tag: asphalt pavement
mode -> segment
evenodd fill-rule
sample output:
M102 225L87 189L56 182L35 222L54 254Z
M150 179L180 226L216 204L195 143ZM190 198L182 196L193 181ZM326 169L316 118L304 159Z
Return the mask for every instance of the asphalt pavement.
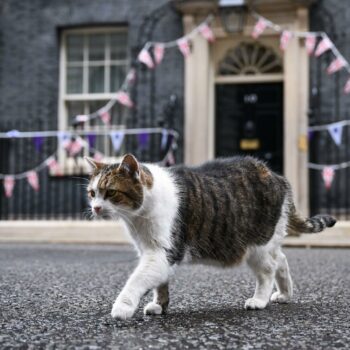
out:
M231 270L199 265L184 265L179 268L171 283L170 291L171 297L168 314L163 316L144 316L141 309L151 298L150 294L145 297L133 319L126 321L113 320L110 316L111 305L136 263L136 256L128 246L29 244L0 244L0 349L210 349L323 349L350 348L350 249L286 249L295 286L295 297L290 304L282 305L274 304L261 311L247 311L243 309L245 299L252 296L255 284L253 276L245 265Z

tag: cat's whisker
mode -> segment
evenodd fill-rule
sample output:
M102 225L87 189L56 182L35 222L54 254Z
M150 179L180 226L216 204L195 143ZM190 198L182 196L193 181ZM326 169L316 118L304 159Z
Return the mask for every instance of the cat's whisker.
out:
M93 218L93 214L91 208L91 207L87 208L83 211L83 217L90 220Z
M137 234L137 230L135 226L130 219L126 216L120 213L119 213L122 220L124 220L128 227L131 232L132 233Z
M136 228L132 222L125 216L124 215L120 215L121 219L127 224L127 226L131 232L131 233L135 233L137 232Z
M88 188L88 184L77 184L74 186L81 187L82 187L86 189Z
M139 214L135 213L133 213L127 210L122 208L119 206L117 210L120 211L122 211L129 215L133 217L139 217L145 219L149 219L149 217L143 216Z
M81 177L73 176L70 178L75 179L83 180L87 182L91 181L87 178Z

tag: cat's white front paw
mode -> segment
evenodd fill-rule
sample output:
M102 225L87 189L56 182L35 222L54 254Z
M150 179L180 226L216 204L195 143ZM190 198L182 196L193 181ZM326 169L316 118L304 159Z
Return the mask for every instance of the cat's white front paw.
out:
M114 304L112 308L111 315L114 318L116 318L124 320L128 319L132 317L136 310L137 306L133 305L131 301L127 300L121 301L123 300L119 300L118 301L119 297Z
M284 303L288 303L290 301L290 297L288 295L280 293L281 292L277 291L273 293L270 299L272 301L270 302Z
M154 302L151 302L147 304L144 309L144 314L147 315L161 315L163 311L162 306Z
M266 301L260 299L254 298L250 298L246 300L245 305L245 309L250 310L259 309L263 309L266 307L267 303Z

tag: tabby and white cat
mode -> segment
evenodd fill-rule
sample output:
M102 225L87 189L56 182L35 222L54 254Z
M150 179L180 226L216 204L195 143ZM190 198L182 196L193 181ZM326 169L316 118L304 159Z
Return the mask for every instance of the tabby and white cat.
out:
M316 233L334 225L337 220L327 215L320 215L307 219L300 218L294 207L290 185L285 178L274 173L263 163L251 157L238 157L214 160L197 167L177 166L169 168L162 168L155 165L139 163L134 156L126 154L120 164L103 164L87 158L92 170L88 191L92 212L96 218L122 218L128 227L136 248L139 254L139 263L114 303L111 314L113 318L127 319L133 316L138 307L140 300L149 289L154 291L154 299L144 308L144 313L156 315L165 313L169 302L168 283L174 268L186 258L194 261L219 264L223 266L234 266L246 260L256 276L256 287L254 295L245 302L245 309L264 309L269 301L283 303L288 302L292 296L293 286L286 257L281 250L281 243L287 232ZM274 284L277 290L273 293Z

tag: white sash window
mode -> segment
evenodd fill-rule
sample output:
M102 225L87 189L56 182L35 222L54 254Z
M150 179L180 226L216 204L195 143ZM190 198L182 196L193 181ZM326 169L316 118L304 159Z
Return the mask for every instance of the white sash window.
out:
M75 116L93 113L103 106L114 97L124 81L129 65L127 39L127 30L123 28L96 28L92 29L72 29L64 31L61 38L60 67L59 127L60 130L71 130ZM107 132L111 129L125 127L128 116L128 109L116 103L110 111L111 117L111 126L105 125L99 117L85 123L82 128L86 130L103 130ZM108 136L96 136L96 148L108 157L112 155L112 146ZM73 163L61 152L59 158L67 172L71 172L72 167L68 164ZM83 154L88 154L89 150L85 149Z

